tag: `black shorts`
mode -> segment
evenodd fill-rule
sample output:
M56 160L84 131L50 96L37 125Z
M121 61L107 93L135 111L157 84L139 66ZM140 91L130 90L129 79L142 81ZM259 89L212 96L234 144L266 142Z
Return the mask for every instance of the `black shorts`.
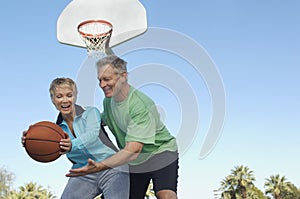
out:
M150 180L152 179L153 183L153 189L156 193L161 190L171 190L177 193L178 171L179 167L178 162L178 152L173 152L167 151L160 154L155 155L145 162L140 165L136 166L130 166L130 199L144 199Z

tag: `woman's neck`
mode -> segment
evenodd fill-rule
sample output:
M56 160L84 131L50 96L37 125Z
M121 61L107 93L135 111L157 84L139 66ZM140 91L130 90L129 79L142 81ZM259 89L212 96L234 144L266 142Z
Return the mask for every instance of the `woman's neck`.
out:
M69 129L74 136L75 137L76 137L73 127L73 123L75 115L75 111L74 113L66 115L62 115L63 118L67 124L69 128Z

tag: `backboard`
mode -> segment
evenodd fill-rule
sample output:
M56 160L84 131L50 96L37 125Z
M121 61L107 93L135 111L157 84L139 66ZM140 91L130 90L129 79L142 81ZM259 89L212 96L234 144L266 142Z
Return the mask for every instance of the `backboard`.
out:
M60 15L57 21L57 38L60 43L81 47L86 47L84 42L80 36L77 30L78 25L83 21L92 20L105 20L111 23L113 27L113 31L109 43L109 47L112 47L125 41L135 37L143 33L147 30L147 22L146 11L142 4L137 0L72 0L65 8Z

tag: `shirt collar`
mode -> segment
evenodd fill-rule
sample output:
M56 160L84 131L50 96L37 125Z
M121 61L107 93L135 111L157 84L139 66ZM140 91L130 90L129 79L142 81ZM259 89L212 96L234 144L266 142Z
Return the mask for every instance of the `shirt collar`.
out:
M76 104L75 103L75 108L76 116L81 115L85 110L83 107ZM58 125L62 123L63 122L63 118L61 113L59 113L56 121L56 125L57 123Z

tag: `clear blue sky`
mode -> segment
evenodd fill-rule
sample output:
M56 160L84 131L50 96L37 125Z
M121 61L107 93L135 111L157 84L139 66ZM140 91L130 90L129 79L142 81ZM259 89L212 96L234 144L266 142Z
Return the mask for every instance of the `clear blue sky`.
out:
M254 184L263 190L264 179L274 174L284 175L291 182L300 187L299 169L300 165L299 155L300 149L300 89L300 57L300 2L296 0L285 1L273 0L257 1L243 0L212 1L194 0L186 2L180 1L159 1L141 0L147 11L149 27L163 28L180 34L201 46L214 62L222 80L226 96L226 115L221 136L212 151L203 159L199 159L200 150L210 123L212 112L210 94L205 84L205 79L194 72L190 65L168 52L156 50L133 52L126 56L129 63L129 70L151 63L160 64L178 71L183 79L175 79L168 85L153 84L142 88L157 101L162 111L165 121L174 134L179 130L181 120L192 120L195 118L181 118L180 98L170 87L174 84L180 86L186 80L195 93L199 112L197 132L189 146L180 157L179 198L192 198L196 195L206 199L213 198L213 190L219 188L220 182L236 165L245 165L252 169L257 180ZM65 157L51 163L45 164L38 163L29 158L21 146L20 140L21 132L31 124L43 120L54 120L57 113L50 101L48 90L51 80L56 77L67 76L76 79L77 74L86 57L85 49L60 44L56 38L56 20L70 0L44 1L31 0L25 1L10 0L2 4L0 15L2 20L0 36L2 45L0 57L1 91L1 141L0 165L16 175L15 186L20 186L30 181L36 182L45 187L49 186L59 196L67 180L64 176L71 165ZM101 94L98 95L95 105L101 110ZM163 73L157 76L168 78ZM95 92L100 93L99 89Z

